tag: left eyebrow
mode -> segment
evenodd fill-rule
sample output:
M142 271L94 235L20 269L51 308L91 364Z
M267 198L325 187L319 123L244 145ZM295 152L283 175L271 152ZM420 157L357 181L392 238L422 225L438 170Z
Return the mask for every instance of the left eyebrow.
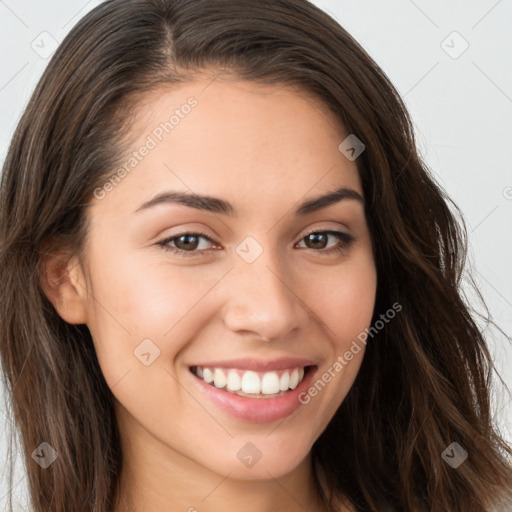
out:
M175 203L184 205L192 208L233 216L237 214L236 210L231 203L219 198L191 193L173 191L169 191L159 194L150 200L142 204L134 213L146 210L160 204L171 204ZM356 200L364 205L365 201L361 195L353 189L342 187L332 192L305 201L299 205L295 212L295 216L302 216L310 214L344 200Z
M364 199L358 192L353 189L342 187L330 193L306 201L301 204L295 212L296 217L309 214L321 209L332 205L343 200L355 200L364 205L365 203Z

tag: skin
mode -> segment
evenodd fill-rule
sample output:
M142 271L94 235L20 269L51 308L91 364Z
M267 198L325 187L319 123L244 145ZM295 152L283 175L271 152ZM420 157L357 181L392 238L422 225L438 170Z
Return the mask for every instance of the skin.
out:
M188 366L202 361L248 357L271 359L290 355L316 360L320 377L371 322L377 281L371 240L362 203L349 198L300 218L292 214L299 203L345 186L364 195L355 162L349 160L337 149L348 133L323 105L303 92L280 86L262 86L233 79L201 77L187 83L152 91L145 96L131 130L134 151L142 146L149 133L193 95L199 103L128 175L101 199L94 198L87 211L90 227L84 253L59 265L56 257L47 264L45 289L64 321L88 324L102 371L116 399L116 410L123 444L124 464L120 481L122 498L130 491L136 511L155 512L163 510L225 512L243 509L248 512L326 510L314 482L310 451L350 389L361 365L365 346L324 389L284 421L257 423L240 420L219 409L203 394ZM168 189L203 194L228 200L239 213L234 217L167 203L135 213L142 203ZM156 244L170 236L203 231L213 242L200 238L198 249L209 249L206 253L188 257L168 252ZM340 252L322 253L341 242L331 234L322 247L306 237L310 231L340 230L355 237L354 243ZM248 236L253 236L264 252L252 263L247 263L234 249ZM147 337L159 348L161 354L147 367L134 354L134 350ZM263 454L255 465L247 468L235 455L249 441Z

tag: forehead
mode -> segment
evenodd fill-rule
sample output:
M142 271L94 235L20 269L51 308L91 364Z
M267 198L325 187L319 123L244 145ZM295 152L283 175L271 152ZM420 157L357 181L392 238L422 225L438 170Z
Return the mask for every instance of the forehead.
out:
M337 148L347 135L339 119L317 98L302 90L282 85L263 85L232 79L223 79L206 76L192 81L160 88L140 97L135 105L136 115L130 129L130 147L119 167L124 167L123 177L105 197L113 205L117 202L133 206L166 189L179 190L229 198L230 202L242 201L247 207L255 197L261 202L266 198L272 205L295 201L308 195L315 195L324 190L333 190L341 185L353 188L363 195L355 162L349 161Z

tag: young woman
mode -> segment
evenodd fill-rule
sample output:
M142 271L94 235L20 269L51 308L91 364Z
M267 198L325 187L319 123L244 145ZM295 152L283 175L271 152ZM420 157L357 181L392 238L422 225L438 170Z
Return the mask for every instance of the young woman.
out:
M417 154L410 120L399 95L376 64L335 20L304 0L108 0L86 15L60 45L39 83L15 132L3 170L0 194L0 277L3 287L0 317L0 354L16 427L21 436L34 512L259 511L484 512L512 510L512 451L494 427L489 402L492 363L487 346L458 290L466 250L463 224Z

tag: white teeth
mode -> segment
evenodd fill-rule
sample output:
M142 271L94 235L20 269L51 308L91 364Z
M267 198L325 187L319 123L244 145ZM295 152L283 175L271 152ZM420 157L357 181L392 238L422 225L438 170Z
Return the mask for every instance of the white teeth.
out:
M264 375L261 384L261 394L274 394L280 392L280 380L276 372L269 372Z
M227 383L227 389L230 391L239 391L242 387L240 375L239 377L238 373L234 370L230 370L228 374Z
M215 387L221 389L225 387L227 383L227 381L226 377L224 373L221 369L216 368L214 371L214 383Z
M213 385L217 388L243 396L247 395L275 395L282 394L290 389L294 390L303 379L305 372L304 368L296 368L288 370L257 373L253 371L246 371L234 369L227 370L220 368L194 367L194 373L205 382Z
M288 371L285 371L282 375L280 379L280 383L279 383L281 392L282 391L285 391L289 389L290 377L290 375Z
M289 386L291 389L295 389L297 386L299 382L299 371L296 369L294 369L291 374L290 377L290 382Z
M243 376L241 381L242 389L243 393L261 393L261 382L259 376L255 372L251 371L246 371Z
M209 384L213 382L214 379L213 374L211 370L207 368L204 368L203 373L202 379L207 383Z

